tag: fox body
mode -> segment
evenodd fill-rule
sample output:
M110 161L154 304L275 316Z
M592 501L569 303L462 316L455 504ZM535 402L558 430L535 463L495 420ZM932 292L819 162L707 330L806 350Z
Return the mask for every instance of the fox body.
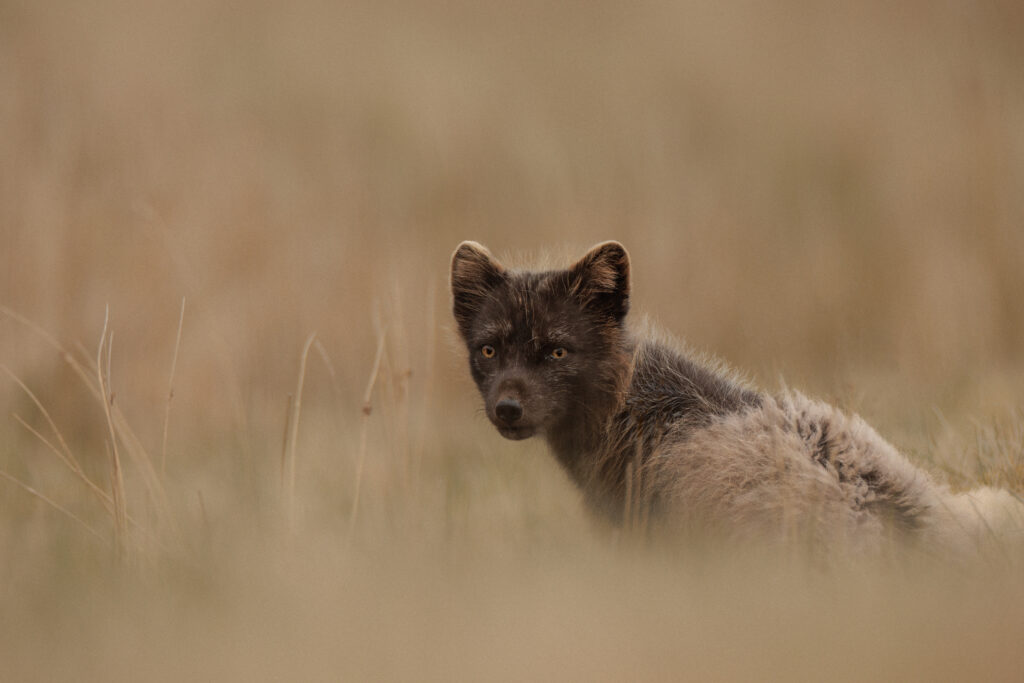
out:
M858 549L877 547L890 538L969 547L994 526L1018 523L1022 507L1008 492L986 489L957 496L913 465L861 419L795 393L772 395L749 388L721 366L696 357L648 333L635 333L625 324L630 302L630 262L625 248L616 242L601 242L568 269L538 272L507 270L480 244L465 241L456 250L450 263L454 318L469 353L469 368L483 398L487 415L503 437L516 440L541 435L595 512L614 523L641 518L661 526L746 538L803 538L817 545L840 541Z

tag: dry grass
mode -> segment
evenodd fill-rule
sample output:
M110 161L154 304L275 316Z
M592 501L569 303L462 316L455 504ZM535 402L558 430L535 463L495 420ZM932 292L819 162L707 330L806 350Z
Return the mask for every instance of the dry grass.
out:
M1024 491L1024 16L1016 3L673 3L321 2L13 2L0 2L0 365L0 661L9 680L668 679L1015 679L1024 668L1024 592L1018 574L991 563L967 570L855 568L826 577L786 558L706 555L608 537L587 523L575 492L539 444L502 442L480 413L447 312L446 259L460 239L476 239L498 252L558 260L605 238L620 239L634 256L636 309L772 387L785 382L859 412L901 448L959 488L988 483Z

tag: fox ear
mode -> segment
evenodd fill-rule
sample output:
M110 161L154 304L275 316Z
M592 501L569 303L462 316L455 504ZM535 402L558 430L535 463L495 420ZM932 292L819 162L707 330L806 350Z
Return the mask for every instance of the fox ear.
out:
M584 305L607 315L620 322L629 310L629 257L625 248L617 241L606 241L595 246L581 259L569 269L570 291L579 298Z
M453 299L453 314L465 337L465 331L487 294L504 281L504 269L483 245L472 241L464 241L457 248L453 254L451 262L450 282Z

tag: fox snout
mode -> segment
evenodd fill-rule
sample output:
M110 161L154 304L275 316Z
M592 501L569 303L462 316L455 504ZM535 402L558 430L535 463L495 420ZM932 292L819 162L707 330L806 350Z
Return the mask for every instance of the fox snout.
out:
M508 426L512 426L519 421L523 414L523 410L521 405L515 398L503 398L495 405L495 413L499 421Z
M488 413L492 422L501 434L507 438L515 440L524 439L534 435L536 431L535 417L528 408L528 403L525 389L520 381L507 381L498 384L498 390L493 394Z

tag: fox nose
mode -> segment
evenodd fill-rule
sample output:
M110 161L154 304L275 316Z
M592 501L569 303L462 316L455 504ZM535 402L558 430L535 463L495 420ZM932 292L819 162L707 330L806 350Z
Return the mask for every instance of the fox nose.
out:
M517 421L522 417L523 411L522 407L519 402L511 398L504 398L497 403L495 407L495 413L499 420L506 424L511 424Z

